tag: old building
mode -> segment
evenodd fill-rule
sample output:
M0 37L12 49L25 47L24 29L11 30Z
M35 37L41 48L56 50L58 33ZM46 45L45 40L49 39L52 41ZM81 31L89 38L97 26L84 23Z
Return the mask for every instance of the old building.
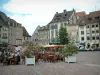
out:
M38 31L38 44L41 45L48 45L49 43L49 26L47 25L45 26L40 27L40 29Z
M23 38L22 43L26 41L31 41L31 37L27 31L25 27L22 27L23 31Z
M7 17L4 13L0 11L0 41L5 42L9 43L8 42L8 28Z
M78 22L81 17L86 15L85 11L80 11L82 12L76 12L75 14L77 22L78 24Z
M100 11L93 11L95 12L90 12L88 15L84 16L80 19L79 26L79 39L80 43L84 43L86 49L90 49L99 48L100 46Z
M23 36L23 32L22 25L16 22L15 20L8 18L8 22L9 30L9 44L16 45L21 45L22 43Z
M10 17L5 16L7 15L5 14L4 13L0 11L0 41L6 42L12 45L21 45L23 43L23 39L24 35L23 36L24 32L22 25L14 20L9 18ZM25 34L25 36L26 36L26 35Z
M38 31L40 28L39 24L32 35L31 40L34 44L38 44L39 40L38 42Z
M50 43L59 43L59 42L57 42L58 34L59 33L59 30L62 25L64 27L67 28L68 31L67 32L69 33L69 37L73 38L72 36L75 36L74 39L76 39L76 36L77 36L77 31L75 31L75 30L77 30L78 27L77 27L77 25L76 25L76 16L75 16L75 10L74 9L70 11L65 10L62 13L58 13L57 11L50 23L48 24L49 25L49 29L50 29ZM72 29L73 27L75 27L75 30L73 29L73 30L69 30ZM74 31L74 32L73 31ZM76 33L75 33L76 32ZM74 34L74 35L73 35Z

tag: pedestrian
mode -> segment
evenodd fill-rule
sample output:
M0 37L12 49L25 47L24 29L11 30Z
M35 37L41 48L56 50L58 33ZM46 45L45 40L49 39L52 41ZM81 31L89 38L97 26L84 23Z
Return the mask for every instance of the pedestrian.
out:
M21 60L22 64L25 64L25 55L23 55L21 56L22 62Z
M20 55L17 55L17 64L20 64Z

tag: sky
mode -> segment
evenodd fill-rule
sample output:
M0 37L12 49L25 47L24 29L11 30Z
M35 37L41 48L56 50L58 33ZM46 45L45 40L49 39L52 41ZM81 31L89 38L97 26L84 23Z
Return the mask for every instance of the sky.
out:
M76 12L85 11L87 13L97 10L100 10L100 0L0 0L0 11L4 12L4 14L5 12L7 16L13 19L22 24L22 26L24 26L27 30L30 35L32 35L34 31L38 25L43 26L48 24L52 19L55 13L57 12L61 13L65 8L68 12L69 11L73 9L77 10L76 11Z

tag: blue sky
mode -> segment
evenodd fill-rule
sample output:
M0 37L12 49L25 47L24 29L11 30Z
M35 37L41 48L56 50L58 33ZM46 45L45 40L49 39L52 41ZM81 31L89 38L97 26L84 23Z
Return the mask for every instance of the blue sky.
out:
M14 19L18 22L22 24L26 28L30 35L32 35L32 34L37 26L39 25L42 26L48 24L51 20L56 12L63 12L64 8L65 9L68 11L72 10L74 8L77 12L82 11L86 11L86 13L97 10L100 10L100 0L0 0L0 11L2 11L8 15L6 16L12 17L10 18Z

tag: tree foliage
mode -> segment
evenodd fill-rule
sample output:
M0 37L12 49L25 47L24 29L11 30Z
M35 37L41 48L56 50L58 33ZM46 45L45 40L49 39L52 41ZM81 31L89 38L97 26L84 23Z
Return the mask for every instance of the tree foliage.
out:
M24 42L22 46L25 48L24 55L25 53L25 56L29 57L33 57L32 56L37 54L39 50L39 46L38 46L32 42L27 41L25 42Z
M6 42L1 42L0 40L0 51L5 51L3 50L7 51L8 47L8 43Z
M8 47L8 43L6 42L0 42L0 47Z
M61 26L60 30L59 31L59 40L60 44L65 45L66 43L67 45L69 41L68 38L68 34L66 28L65 28Z
M61 54L65 56L65 57L70 56L74 55L72 54L77 54L78 53L78 49L75 45L71 44L66 44L68 45L65 45L61 52Z

